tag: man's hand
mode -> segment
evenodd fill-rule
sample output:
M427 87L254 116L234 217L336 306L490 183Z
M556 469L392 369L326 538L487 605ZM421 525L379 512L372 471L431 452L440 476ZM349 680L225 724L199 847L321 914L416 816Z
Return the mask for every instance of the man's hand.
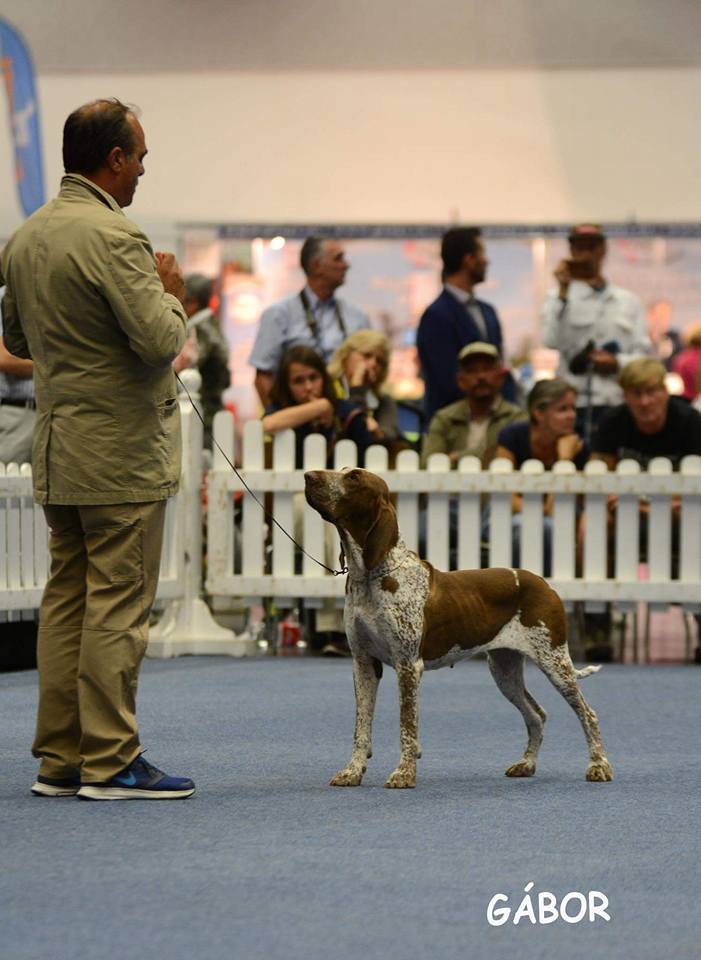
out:
M589 359L593 366L595 372L602 375L609 375L617 373L619 369L619 364L616 355L608 351L607 350L593 350L589 355Z
M166 292L173 295L182 303L185 295L185 287L182 272L173 253L166 252L156 252L155 254L157 271Z
M567 260L563 258L558 264L554 271L554 275L559 285L559 295L561 299L566 299L569 285L571 283L572 279L569 269L569 265Z

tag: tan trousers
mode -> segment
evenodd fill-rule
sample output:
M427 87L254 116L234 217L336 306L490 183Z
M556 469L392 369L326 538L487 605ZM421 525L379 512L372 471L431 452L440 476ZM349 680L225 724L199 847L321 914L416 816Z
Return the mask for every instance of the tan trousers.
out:
M37 654L40 688L36 735L32 753L41 759L40 775L56 778L80 776L83 783L105 781L133 761L140 752L135 706L138 671L147 645L149 616L157 588L166 500L147 503L92 506L44 506L50 530L51 573L41 602Z

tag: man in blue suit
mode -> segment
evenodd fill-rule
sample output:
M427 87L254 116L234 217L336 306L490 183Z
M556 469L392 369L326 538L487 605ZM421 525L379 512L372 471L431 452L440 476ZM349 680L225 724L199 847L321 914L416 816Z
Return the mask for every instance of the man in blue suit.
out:
M457 356L464 346L475 341L492 343L502 355L502 331L495 309L489 304L474 297L474 287L484 281L488 263L480 229L475 227L452 228L443 236L441 248L444 288L438 298L427 307L420 320L416 341L425 387L424 407L427 423L439 409L462 398L462 394L457 384ZM503 394L510 400L515 400L515 385L510 377L504 387Z

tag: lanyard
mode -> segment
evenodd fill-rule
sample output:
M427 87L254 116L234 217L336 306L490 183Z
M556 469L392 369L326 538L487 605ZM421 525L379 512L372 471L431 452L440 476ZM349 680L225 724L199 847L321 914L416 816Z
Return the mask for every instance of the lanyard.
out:
M314 315L308 298L304 289L300 293L300 298L310 332L319 351L323 353L321 341L317 321ZM338 301L334 298L334 305L335 315L344 340L347 338L347 332Z

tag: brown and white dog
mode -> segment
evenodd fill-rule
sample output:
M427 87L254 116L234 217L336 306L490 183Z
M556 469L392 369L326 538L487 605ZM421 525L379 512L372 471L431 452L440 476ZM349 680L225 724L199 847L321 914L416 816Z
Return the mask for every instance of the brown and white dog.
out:
M337 528L349 564L344 615L346 631L352 655L356 701L356 723L351 760L331 781L332 786L359 786L371 755L371 731L377 688L384 663L395 668L399 683L401 757L385 785L394 788L414 788L420 751L418 739L418 689L423 670L446 666L485 650L490 670L501 692L521 712L529 733L524 757L506 770L507 777L526 777L534 775L546 714L523 685L524 654L537 664L578 715L588 744L590 761L585 774L588 781L610 781L614 773L606 757L596 715L582 697L577 680L600 669L594 666L575 671L567 646L565 613L561 600L542 578L522 569L495 569L440 572L409 550L399 536L396 514L385 481L366 470L310 471L305 474L306 501Z

